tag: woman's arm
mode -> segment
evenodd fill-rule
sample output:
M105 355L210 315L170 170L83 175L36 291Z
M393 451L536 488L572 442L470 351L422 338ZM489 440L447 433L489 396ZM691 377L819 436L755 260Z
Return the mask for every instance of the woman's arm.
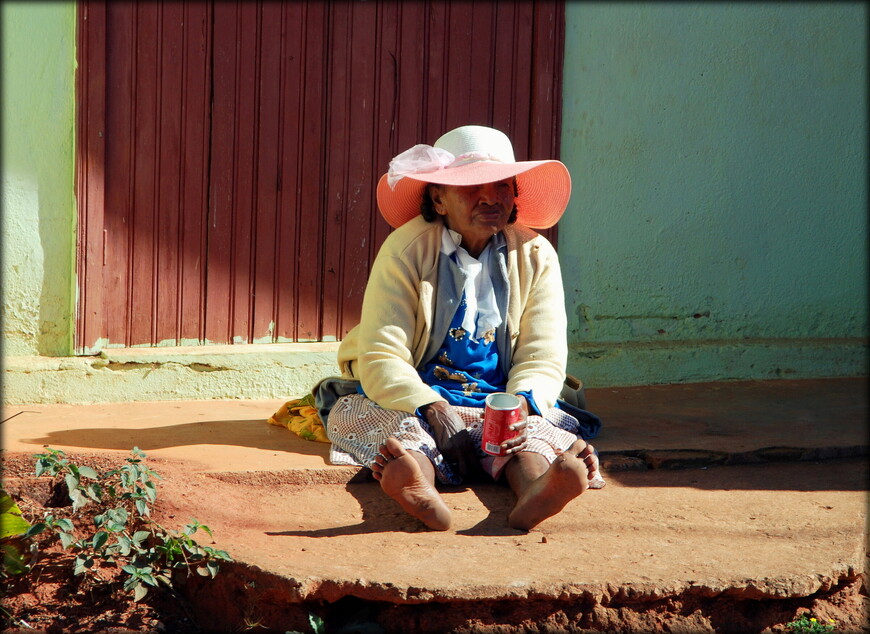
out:
M506 391L513 393L531 391L539 407L544 410L553 406L561 391L565 376L567 361L567 320L564 304L564 293L559 262L554 249L548 242L543 240L531 246L529 261L525 264L528 280L525 288L517 289L524 295L518 331L513 348L512 363ZM521 275L521 283L526 279Z
M412 412L423 405L444 399L420 379L413 361L414 338L419 329L417 322L421 279L419 272L400 258L386 254L379 254L373 265L364 297L361 319L357 336L358 358L356 368L366 396L384 408Z

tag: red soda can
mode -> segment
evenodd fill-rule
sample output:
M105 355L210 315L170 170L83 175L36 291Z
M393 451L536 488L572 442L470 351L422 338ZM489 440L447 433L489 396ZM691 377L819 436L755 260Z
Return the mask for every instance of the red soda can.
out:
M510 426L520 421L520 411L521 407L519 397L506 393L491 393L485 400L484 420L481 447L485 453L495 456L504 456L508 453L501 447L501 443L520 434L519 430L511 430Z

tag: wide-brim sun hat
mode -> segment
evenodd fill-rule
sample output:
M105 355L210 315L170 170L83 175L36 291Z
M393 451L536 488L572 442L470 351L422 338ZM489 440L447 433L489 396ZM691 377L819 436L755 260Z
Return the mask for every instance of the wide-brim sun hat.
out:
M571 194L571 178L566 166L558 160L516 161L510 140L503 132L489 127L470 125L457 128L441 136L433 145L417 145L396 156L390 163L389 171L381 177L377 189L378 206L385 220L394 228L398 228L419 214L424 189L429 183L460 186L477 185L516 177L518 194L515 200L518 211L517 222L534 229L547 229L556 224L566 209Z

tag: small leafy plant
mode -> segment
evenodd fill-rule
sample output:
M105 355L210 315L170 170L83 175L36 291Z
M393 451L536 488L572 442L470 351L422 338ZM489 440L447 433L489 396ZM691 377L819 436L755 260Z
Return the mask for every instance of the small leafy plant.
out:
M29 549L28 544L31 537L40 530L35 528L22 516L22 512L11 496L5 491L0 488L0 548L3 554L3 565L0 569L0 577L5 578L11 575L23 574L29 571L26 553Z
M785 625L788 629L796 634L821 634L834 631L836 622L830 618L828 623L823 623L814 617L810 617L809 614L804 614Z
M133 593L134 602L143 599L151 588L162 584L171 590L174 572L183 571L213 577L218 573L220 561L232 561L227 552L199 544L192 536L201 530L213 538L210 528L194 519L180 530L167 529L150 518L151 509L157 497L156 479L162 478L143 462L147 455L135 447L122 467L99 473L91 467L76 465L68 459L64 451L48 448L45 453L36 455L36 476L49 476L63 482L68 490L74 517L91 502L100 510L90 518L92 526L76 525L73 519L48 513L29 530L30 536L49 530L56 535L65 549L70 549L75 553L74 570L75 575L90 575L103 565L114 566L124 573L123 589Z

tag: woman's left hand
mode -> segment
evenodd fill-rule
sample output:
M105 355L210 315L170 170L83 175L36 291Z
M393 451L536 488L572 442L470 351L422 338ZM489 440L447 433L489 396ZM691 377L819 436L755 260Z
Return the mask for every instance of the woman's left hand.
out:
M514 438L505 441L500 445L510 455L521 452L526 449L528 439L527 434L527 430L529 410L528 401L524 396L518 395L520 402L520 420L510 428L519 432Z

